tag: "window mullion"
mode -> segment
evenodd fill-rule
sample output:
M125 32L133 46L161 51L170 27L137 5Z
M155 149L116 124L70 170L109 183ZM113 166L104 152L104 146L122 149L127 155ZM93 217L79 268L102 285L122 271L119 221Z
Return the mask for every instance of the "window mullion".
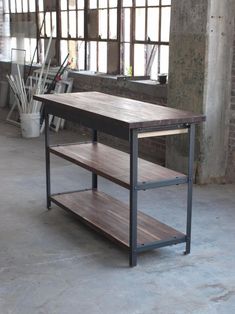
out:
M162 20L162 0L159 0L159 35L158 33L159 39L158 38L159 42L160 44L161 42L161 28L162 22L161 24ZM160 49L161 45L158 45L158 53L157 51L158 55L158 73L160 73L160 58L161 54Z
M134 75L134 50L135 32L135 12L136 4L135 0L132 0L131 17L131 23L130 32L131 30L130 39L130 65L132 69L132 75Z
M88 1L89 0L85 1L84 6L84 33L85 47L84 60L85 70L89 69L88 68L88 60L87 56L88 50L88 9L89 5Z
M70 36L69 21L69 0L67 0L67 41ZM69 42L68 43L69 45Z
M118 0L117 7L117 33L118 49L118 59L119 65L118 63L119 75L121 72L121 14L122 0Z

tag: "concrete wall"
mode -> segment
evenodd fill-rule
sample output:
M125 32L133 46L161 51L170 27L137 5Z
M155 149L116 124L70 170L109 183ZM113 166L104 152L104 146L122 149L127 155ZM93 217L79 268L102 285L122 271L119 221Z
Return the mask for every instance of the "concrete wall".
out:
M203 113L203 98L205 74L206 28L207 30L207 18L208 10L207 1L203 0L193 1L195 0L174 0L172 4L170 44L169 84L168 95L168 106L198 113ZM188 153L186 136L167 137L167 143L166 160L169 167L183 172L187 172L187 159ZM196 159L197 161L200 155L199 132L197 132Z
M229 182L235 182L235 26L234 28L234 32L233 51L233 60L231 84L232 85L231 92L231 96L230 117L230 121L229 132L230 130L229 137L229 153L227 167L227 177Z
M229 116L230 97L231 89L231 74L233 49L232 45L233 41L234 19L234 0L217 1L211 0L209 5L210 10L208 16L208 41L206 55L207 64L206 65L205 89L204 94L203 111L207 117L207 122L204 126L202 132L202 146L201 163L199 169L199 178L201 182L216 181L224 181L225 177L228 157Z
M3 4L2 0L0 0L0 56L1 56L3 49L3 43L1 39L3 36Z
M170 45L171 45L169 83L168 106L205 114L207 117L207 122L197 130L196 153L196 158L197 162L195 166L197 182L204 183L216 181L224 181L226 172L228 145L228 124L229 118L228 111L230 102L232 53L233 24L234 10L234 4L232 0L200 0L196 1L192 0L175 0L172 4L172 19ZM172 138L167 141L167 151L166 156L168 165L180 171L186 171L187 160L186 137L180 139Z

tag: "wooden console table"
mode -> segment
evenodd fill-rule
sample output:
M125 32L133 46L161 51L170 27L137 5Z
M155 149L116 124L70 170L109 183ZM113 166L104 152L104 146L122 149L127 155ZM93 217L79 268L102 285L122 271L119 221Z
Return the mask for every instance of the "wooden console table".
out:
M204 116L165 107L95 92L78 93L51 95L41 95L33 97L44 103L45 109L46 180L47 184L47 207L50 208L52 202L73 213L82 221L93 229L129 249L129 264L134 267L137 263L137 254L144 251L185 242L186 246L186 254L190 253L193 173L195 124L205 120ZM187 208L187 221L185 234L178 231L137 210L137 191L172 185L184 184L188 183ZM170 135L188 133L189 141L189 151L188 176L147 161L138 158L138 138ZM92 172L92 189L51 195L50 176L50 153L57 155ZM49 146L49 135L48 120L49 114L79 123L93 130L92 142ZM129 206L114 198L98 190L98 183L97 176L101 176L129 190ZM103 132L128 141L130 149L129 154L117 150L98 142L98 130Z

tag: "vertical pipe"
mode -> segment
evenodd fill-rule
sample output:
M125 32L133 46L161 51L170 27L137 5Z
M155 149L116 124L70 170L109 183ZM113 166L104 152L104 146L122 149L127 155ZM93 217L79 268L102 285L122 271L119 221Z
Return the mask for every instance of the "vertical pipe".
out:
M137 131L135 130L131 130L130 133L130 210L129 233L129 244L130 248L129 255L129 263L131 267L133 267L137 265L137 189L136 191L137 180L138 172L137 174L138 168L138 144Z
M196 125L192 124L189 129L189 152L188 171L188 184L187 203L187 218L186 237L186 249L185 254L189 254L190 253L191 241L191 231L192 211L192 199L193 179L193 174L194 158L195 130L195 126Z
M92 173L92 189L97 189L98 185L98 179L96 174L94 173ZM96 143L98 139L97 130L92 130L92 139L93 143Z
M50 160L49 143L49 113L48 115L46 108L45 111L45 144L46 162L46 183L47 201L47 208L50 209L51 207L51 199L50 201L51 191L50 174Z

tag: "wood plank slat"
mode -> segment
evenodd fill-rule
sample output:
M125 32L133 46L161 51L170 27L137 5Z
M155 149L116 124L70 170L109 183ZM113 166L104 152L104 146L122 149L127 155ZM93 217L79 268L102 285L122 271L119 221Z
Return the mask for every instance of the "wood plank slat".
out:
M68 160L82 167L116 183L128 189L130 188L129 169L130 158L128 154L100 143L84 143L86 144L65 145L50 147L50 152L58 156ZM138 182L143 183L156 181L157 182L163 182L167 180L184 179L185 175L139 158L138 161Z
M129 246L129 209L127 205L116 199L102 192L94 191L84 191L80 192L67 193L55 195L50 198L58 205L72 212L77 215L79 219L97 231L103 234L122 245L128 248ZM138 212L137 244L142 246L153 242L162 241L168 241L184 237L184 234L174 229L139 211Z
M97 120L101 130L104 126L109 126L107 129L113 126L121 131L122 128L126 128L130 129L137 128L141 128L168 125L175 125L187 123L199 123L205 121L205 116L177 109L157 105L135 100L125 98L106 94L98 92L82 92L78 93L55 94L49 95L35 95L33 98L44 103L50 114L50 107L55 109L55 104L62 116L69 111L73 111L73 118L81 122L87 119L92 122Z
M176 129L172 130L167 130L151 132L146 132L140 133L138 134L138 138L143 138L154 137L167 136L179 134L184 134L188 133L188 129Z

